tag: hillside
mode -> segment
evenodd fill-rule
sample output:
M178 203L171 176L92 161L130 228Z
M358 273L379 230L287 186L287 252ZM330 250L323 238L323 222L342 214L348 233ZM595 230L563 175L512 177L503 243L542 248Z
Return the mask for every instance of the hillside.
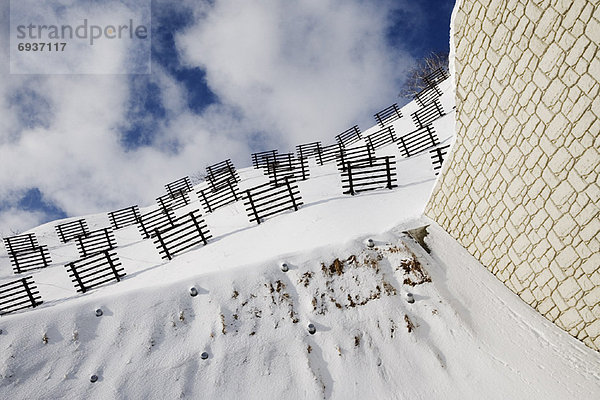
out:
M77 294L63 265L78 258L76 244L61 244L53 228L60 220L33 229L41 243L48 245L53 262L50 267L31 272L45 302L39 307L0 317L0 397L8 399L32 398L153 399L187 398L228 399L250 398L505 399L594 399L600 397L600 356L528 307L434 223L421 215L436 179L429 152L403 158L396 142L376 150L377 155L396 155L398 187L367 192L354 196L342 194L340 175L334 162L321 166L310 160L310 179L297 182L304 205L297 211L274 216L259 224L249 222L243 202L233 203L203 216L213 237L206 246L197 246L167 262L162 259L151 239L143 239L135 225L115 231L118 256L127 275L121 282L113 282L83 294ZM432 123L442 145L453 141L453 111ZM269 182L260 169L239 168L241 190ZM414 101L401 109L404 117L392 123L398 136L416 129L409 115L420 108ZM428 253L405 232L428 224ZM0 254L0 284L15 279L5 251ZM443 109L452 111L453 95L448 79L441 84ZM84 217L92 230L110 225L104 213ZM189 205L176 211L177 216L201 207L198 198ZM381 129L375 126L364 132L364 137ZM372 249L364 244L369 237L375 242ZM413 293L414 303L407 302L406 293ZM317 332L310 334L307 328L312 322ZM288 263L289 271L281 271L282 262ZM191 286L199 293L190 297ZM97 318L96 308L104 312Z

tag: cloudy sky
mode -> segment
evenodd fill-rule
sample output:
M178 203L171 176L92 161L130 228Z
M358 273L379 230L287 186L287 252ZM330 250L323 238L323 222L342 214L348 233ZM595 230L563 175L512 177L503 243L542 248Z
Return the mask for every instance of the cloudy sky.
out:
M397 95L407 71L416 61L431 51L448 49L449 18L455 1L449 0L189 0L174 1L156 0L151 3L151 73L31 74L11 74L10 59L16 43L11 40L11 2L3 0L0 10L1 23L0 108L0 233L5 236L57 218L107 211L135 204L148 205L163 192L165 183L203 169L208 165L230 157L239 168L250 165L250 152L278 148L280 152L293 151L296 144L318 140L330 144L335 135L357 123L363 130L373 125L373 113L395 102L404 103ZM77 0L36 1L35 14L48 18L86 18L108 24L136 11L143 1ZM125 70L136 54L125 46L99 44L91 54L82 52L69 66L91 66L108 71ZM28 54L41 68L60 70L59 60Z

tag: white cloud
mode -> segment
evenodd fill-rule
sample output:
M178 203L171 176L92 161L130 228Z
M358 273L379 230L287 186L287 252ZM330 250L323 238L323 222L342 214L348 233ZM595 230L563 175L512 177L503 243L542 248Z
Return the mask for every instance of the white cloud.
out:
M296 143L318 139L332 140L334 136L352 125L368 113L370 107L388 106L395 99L399 80L403 78L403 70L414 61L406 54L388 46L385 37L390 12L399 2L381 2L314 0L295 2L244 0L221 0L199 17L196 24L177 37L177 45L186 63L206 69L208 84L221 100L242 110L247 126L267 132L271 140L290 147Z
M267 142L264 146L292 150L295 144L318 139L330 142L336 134L365 118L371 123L373 110L393 103L404 67L412 62L408 56L387 46L385 39L386 15L397 2L306 0L300 2L219 0L214 6L198 3L192 26L177 37L177 49L187 65L206 69L208 85L220 100L197 115L187 107L186 89L157 63L153 65L152 81L161 89L160 97L167 116L156 122L156 135L151 145L129 150L122 148L120 129L128 124L127 108L132 95L129 75L11 76L3 65L0 79L0 204L18 192L37 187L46 199L72 215L104 211L137 203L147 204L163 192L163 184L231 156L238 166L249 164L249 154L259 132ZM33 97L47 105L43 120L27 125L22 117L22 106L14 98L14 93L25 89L38 95ZM28 213L11 208L0 210L0 231L15 226L19 229L37 224L43 218L37 213ZM123 61L124 54L109 53L102 56ZM7 44L4 31L0 36L0 44ZM7 11L5 5L1 13L6 21ZM172 143L177 143L177 152L172 152ZM166 5L157 5L158 12Z

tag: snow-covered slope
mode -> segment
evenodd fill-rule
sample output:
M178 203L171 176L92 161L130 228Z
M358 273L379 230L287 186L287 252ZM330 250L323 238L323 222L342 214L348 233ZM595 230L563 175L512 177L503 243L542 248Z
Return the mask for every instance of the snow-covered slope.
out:
M391 191L385 189L354 196L342 195L340 177L334 165L311 166L311 179L298 183L305 205L298 211L276 216L259 225L249 223L241 202L204 216L214 237L211 242L164 263L151 241L142 240L136 226L116 231L117 252L128 275L122 282L107 285L82 295L76 294L63 264L78 258L74 245L60 245L53 230L55 222L34 229L41 242L49 245L54 264L33 274L45 303L40 307L0 318L0 398L195 399L290 398L532 399L592 399L600 397L600 357L527 306L422 213L434 181L429 152L403 160L394 144L376 151L382 155L397 155L399 188ZM427 242L433 253L428 254L403 231L431 223ZM454 114L433 122L442 142L452 142ZM240 174L244 188L267 182L259 170L241 169ZM393 124L397 134L415 129L408 115L418 107L412 102L402 110L405 117ZM0 282L14 279L5 253L0 258ZM106 214L85 217L92 228L108 226ZM452 109L452 94L447 82L442 100L446 110ZM375 249L366 248L364 239L374 238ZM198 201L177 213L200 208ZM415 303L407 303L406 292L413 292ZM317 328L313 336L306 329L310 322ZM281 261L291 266L287 273L280 270ZM200 292L196 297L188 295L192 285ZM98 375L98 382L90 383L90 375ZM98 307L104 312L100 318L94 315ZM199 355L209 353L205 361Z

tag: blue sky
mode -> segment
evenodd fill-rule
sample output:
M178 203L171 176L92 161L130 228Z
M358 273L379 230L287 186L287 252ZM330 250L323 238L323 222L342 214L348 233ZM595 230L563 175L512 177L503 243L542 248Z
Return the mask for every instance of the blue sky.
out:
M0 181L0 233L4 235L62 217L105 211L137 203L148 204L161 194L163 183L190 174L225 158L232 158L238 167L249 165L249 152L274 148L288 150L301 141L323 140L328 143L336 134L357 123L364 129L373 124L372 114L394 102L404 103L396 96L405 73L415 61L433 51L448 50L448 30L453 1L365 0L308 0L291 4L283 1L191 0L176 2L157 0L152 2L152 74L144 75L91 76L9 75L7 65L0 70L0 160L5 165ZM8 8L4 6L1 16L8 22ZM105 14L94 17L110 18L110 7ZM6 44L8 32L2 32L2 41Z

